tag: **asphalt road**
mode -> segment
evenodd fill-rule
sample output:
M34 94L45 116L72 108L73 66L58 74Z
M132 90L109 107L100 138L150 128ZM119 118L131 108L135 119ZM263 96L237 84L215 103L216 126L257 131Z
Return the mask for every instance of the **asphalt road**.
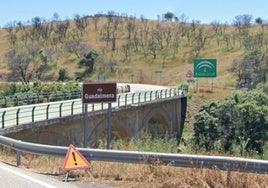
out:
M81 183L73 181L69 181L67 182L63 181L51 176L45 175L40 174L29 171L26 169L19 168L11 165L0 162L0 188L86 188L90 187L101 188L110 188L110 186L106 185L95 185L93 186L81 184Z

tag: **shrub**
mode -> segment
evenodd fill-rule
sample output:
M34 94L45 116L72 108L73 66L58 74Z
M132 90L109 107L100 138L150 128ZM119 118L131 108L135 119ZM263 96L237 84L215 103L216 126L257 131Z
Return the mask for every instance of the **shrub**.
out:
M194 124L194 135L193 140L195 144L196 148L203 148L207 151L216 149L220 145L221 150L232 152L235 148L240 147L240 151L244 150L248 152L255 151L262 155L263 151L263 147L268 138L268 97L265 93L258 91L251 91L245 92L239 91L234 93L227 99L221 103L213 101L201 107L198 113L195 117L196 122Z

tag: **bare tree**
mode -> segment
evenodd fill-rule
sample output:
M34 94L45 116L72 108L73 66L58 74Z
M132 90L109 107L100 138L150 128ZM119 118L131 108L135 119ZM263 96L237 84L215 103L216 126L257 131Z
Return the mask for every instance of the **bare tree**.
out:
M90 47L85 43L78 39L74 39L74 40L67 41L65 47L67 52L72 53L74 53L75 54L77 58L79 58L84 55L88 50L89 52Z
M93 19L94 25L94 30L97 31L98 31L98 24L100 20L100 15L94 15L92 19Z
M245 55L243 59L233 61L233 64L230 70L232 72L236 74L237 78L237 85L239 88L243 87L251 89L251 88L255 86L259 83L265 83L267 80L266 75L268 71L268 59L266 54L263 54L259 52L253 51L255 52L250 52Z
M81 36L83 35L88 25L87 19L86 17L82 17L78 14L75 14L74 17L74 19L76 27L80 32Z
M16 22L12 22L8 23L5 27L5 29L8 33L8 38L9 44L12 46L10 47L14 47L16 45L17 39L17 33L18 29L16 27Z
M213 28L215 34L218 34L220 32L221 26L220 22L218 21L212 21L211 24Z
M243 34L247 35L248 33L248 29L250 28L252 20L252 16L247 14L242 14L244 15L239 15L235 16L234 23L233 21L234 26L238 29L239 34Z
M125 44L127 45L122 45L122 52L124 56L123 62L125 62L130 59L131 51L130 43Z
M22 83L27 85L30 81L33 76L34 71L31 69L33 68L30 63L33 61L32 57L27 54L27 52L19 50L13 49L12 50L8 52L6 56L8 61L9 61L8 66L11 71L9 79L15 81L20 80Z
M62 44L64 40L67 36L67 32L70 27L70 21L68 20L63 21L57 22L55 23L54 32L57 35L54 38L55 41L56 39L56 42L61 42Z

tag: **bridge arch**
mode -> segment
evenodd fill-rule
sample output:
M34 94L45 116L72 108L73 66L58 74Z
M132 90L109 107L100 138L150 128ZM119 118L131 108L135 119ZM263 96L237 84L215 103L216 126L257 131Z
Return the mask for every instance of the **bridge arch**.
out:
M171 120L171 118L167 110L165 109L161 106L155 108L153 108L144 116L143 125L141 128L141 131L148 131L152 136L159 135L163 135L167 133L170 133L172 129Z
M127 117L121 116L122 117L113 118L112 122L112 126L111 139L127 139L131 137L131 133L130 132L127 128L131 126L128 126L129 122ZM103 117L96 125L95 123L93 130L91 131L89 140L90 140L96 143L92 143L90 144L97 145L98 145L98 140L100 139L104 141L106 141L108 132L108 122L107 117Z

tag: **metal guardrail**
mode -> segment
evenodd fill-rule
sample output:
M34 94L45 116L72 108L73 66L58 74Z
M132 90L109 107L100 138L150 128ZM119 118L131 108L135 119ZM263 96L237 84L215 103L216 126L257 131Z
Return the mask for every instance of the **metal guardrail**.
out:
M55 118L60 118L64 116L69 116L84 113L83 105L81 99L74 99L74 100L37 104L24 106L7 108L0 109L1 126L0 128L4 129L8 126L20 125L21 124L37 122L41 120L47 120ZM183 91L179 88L170 88L172 89L167 89L151 91L147 91L134 93L130 93L118 94L117 98L117 102L112 103L112 107L116 108L123 107L129 105L151 101L161 99L168 98L180 95L184 97ZM93 111L91 112L102 110L108 108L108 103L97 103L95 104L89 104L88 107L89 111Z
M130 151L108 150L94 149L84 148L76 148L89 161L101 161L118 162L127 163L150 164L167 165L176 167L199 168L218 169L228 171L233 171L250 172L264 174L268 172L268 161L263 160L259 160L240 158L227 157L213 156L202 156L198 155L176 154L158 153L148 152L140 152ZM20 156L21 152L22 152L40 155L45 155L64 158L68 150L68 147L38 144L20 141L11 138L0 136L0 145L13 149L17 151L17 165L20 165Z

